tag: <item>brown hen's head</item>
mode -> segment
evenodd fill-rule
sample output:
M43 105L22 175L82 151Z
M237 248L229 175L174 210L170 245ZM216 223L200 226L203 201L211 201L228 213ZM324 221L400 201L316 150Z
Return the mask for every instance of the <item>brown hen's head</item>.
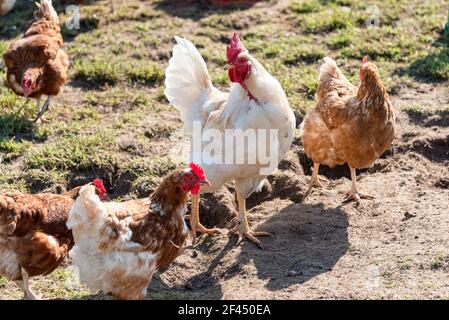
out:
M360 81L367 82L367 83L376 82L380 81L380 77L378 68L377 67L374 63L368 62L367 61L367 57L366 60L361 64L359 74Z
M363 72L362 70L364 66L368 61L368 56L364 56L362 59L362 62L359 68L359 80L362 81L363 77Z
M102 180L97 178L95 179L94 180L92 184L95 186L96 195L97 194L101 201L103 201L106 197L106 188L105 188Z
M235 32L226 51L227 62L230 66L228 73L229 79L233 82L242 84L247 78L251 72L251 62L245 57L240 54L247 51L243 44Z
M25 97L27 97L31 95L34 91L36 87L36 81L29 73L25 73L22 78L22 87Z
M182 170L179 176L180 179L179 184L180 187L183 192L190 192L193 194L198 194L202 185L206 185L211 186L210 182L206 178L205 173L201 167L195 163L191 162L189 165L189 168Z

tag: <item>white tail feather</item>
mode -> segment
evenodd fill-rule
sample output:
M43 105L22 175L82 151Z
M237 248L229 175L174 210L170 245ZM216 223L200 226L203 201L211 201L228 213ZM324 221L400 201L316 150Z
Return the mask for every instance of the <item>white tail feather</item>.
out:
M173 57L169 60L169 65L165 72L166 76L165 83L166 88L164 94L172 105L181 112L181 118L184 123L187 132L192 132L192 124L194 120L201 120L204 104L208 98L210 93L214 88L210 79L206 65L204 60L194 45L185 38L175 37L177 43L173 49Z

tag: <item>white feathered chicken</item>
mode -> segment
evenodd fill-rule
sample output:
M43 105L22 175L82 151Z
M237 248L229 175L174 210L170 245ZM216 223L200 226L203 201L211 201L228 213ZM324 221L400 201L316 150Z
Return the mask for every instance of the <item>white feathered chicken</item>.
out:
M256 236L269 235L265 232L256 232L251 230L247 222L245 200L262 185L264 179L276 170L279 162L291 146L295 127L295 118L286 96L280 84L245 48L238 36L234 34L226 53L229 67L228 74L232 84L229 94L222 92L212 85L204 60L194 45L184 38L175 37L177 43L173 49L173 56L166 71L165 94L172 105L179 110L187 132L192 139L192 158L203 168L211 184L210 188L201 187L201 192L210 192L220 189L226 182L234 180L239 208L239 223L235 230L239 235L238 245L244 237L261 246ZM245 132L249 129L259 134L254 141L249 138L242 153L235 147L242 147L236 142L233 146L225 145L225 129L235 134L239 132ZM197 231L208 234L217 233L217 229L207 229L199 223L199 195L192 195L192 210L190 218L193 239L195 239ZM271 158L271 164L268 169L267 159L262 156ZM264 128L267 132L257 131ZM270 133L275 135L268 138Z

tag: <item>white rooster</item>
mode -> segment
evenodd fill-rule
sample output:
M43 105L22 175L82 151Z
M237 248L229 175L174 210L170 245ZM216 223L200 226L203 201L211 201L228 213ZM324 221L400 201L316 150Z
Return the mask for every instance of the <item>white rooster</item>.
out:
M185 130L191 137L191 157L203 168L212 186L200 188L202 193L216 191L229 181L234 181L239 209L239 223L233 231L239 234L238 244L245 238L262 247L256 236L270 235L266 232L257 232L250 229L247 221L245 200L262 185L265 178L276 170L279 162L285 155L292 143L295 127L295 116L289 105L286 95L280 84L246 49L235 33L226 52L229 78L233 84L229 93L222 92L213 86L204 60L194 45L186 39L175 37L177 43L173 49L173 55L166 70L165 95L171 104L180 111ZM192 195L192 211L190 217L192 235L195 242L197 232L208 234L219 233L217 229L207 229L199 223L199 195ZM225 139L226 133L230 131L236 133L257 132L256 140L249 139L244 145L243 155L238 148L242 148L242 144L235 143L231 146ZM270 166L266 163L270 158ZM198 144L202 150L197 150Z

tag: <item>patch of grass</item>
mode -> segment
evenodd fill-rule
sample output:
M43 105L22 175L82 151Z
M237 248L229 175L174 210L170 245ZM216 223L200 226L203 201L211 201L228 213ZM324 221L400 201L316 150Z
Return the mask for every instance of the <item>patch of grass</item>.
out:
M315 47L301 47L292 51L288 51L287 55L284 61L285 64L290 65L296 65L299 63L313 64L321 59L325 56L325 52L321 48Z
M75 63L75 78L98 86L109 85L114 85L121 81L126 81L139 84L150 85L160 84L164 78L164 72L158 65L145 62L134 62L125 64L119 63L112 63L104 59L92 60L94 61L77 60Z
M147 85L153 85L162 83L164 79L165 75L164 71L156 64L150 64L147 62L143 62L139 64L131 64L126 66L125 71L126 75L132 83L137 83Z
M74 120L78 121L82 121L87 119L98 120L100 119L100 117L97 110L96 109L84 107L84 108L77 109L74 113L73 118Z
M329 6L325 9L318 12L310 13L306 15L302 15L298 17L298 25L306 31L306 32L315 34L320 33L325 33L330 32L336 30L345 29L354 25L358 19L359 16L357 12L353 11L348 8L344 7L344 8L336 6Z
M13 139L8 139L10 140L0 140L0 152L2 155L2 160L4 161L8 161L8 162L24 154L24 153L31 145L32 144L28 141L17 141Z
M420 104L411 104L409 105L408 105L402 109L405 112L410 116L417 117L424 117L427 112L426 111L424 106Z
M1 276L0 277L0 287L1 287L5 286L8 282L8 281L5 277Z
M409 256L408 258L398 260L397 262L400 270L403 271L409 270L411 268L413 260L412 262L412 260Z
M415 74L423 77L432 78L438 80L449 80L449 47L445 47L439 51L430 54L424 58L419 59L410 66L410 71Z
M293 0L290 6L290 9L295 13L303 14L308 13L317 12L321 9L321 5L319 1L317 0Z
M94 85L98 85L101 86L107 84L112 85L116 84L120 80L119 71L117 65L105 60L95 60L91 61L83 60L78 60L74 62L75 74L75 79L78 79Z
M92 168L101 168L105 170L112 170L118 165L118 161L113 151L117 147L112 136L102 132L96 134L72 136L44 146L25 155L25 166L27 169L66 170L74 171L75 170L92 170Z
M341 31L335 34L329 38L329 41L327 45L332 49L340 49L351 46L353 43L353 37L349 32L342 30Z
M430 265L430 269L435 271L441 269L449 264L449 260L448 256L442 253L438 255L437 255L431 263Z
M0 57L3 57L3 54L7 51L8 47L8 45L6 41L0 41ZM3 61L2 62L3 64Z

